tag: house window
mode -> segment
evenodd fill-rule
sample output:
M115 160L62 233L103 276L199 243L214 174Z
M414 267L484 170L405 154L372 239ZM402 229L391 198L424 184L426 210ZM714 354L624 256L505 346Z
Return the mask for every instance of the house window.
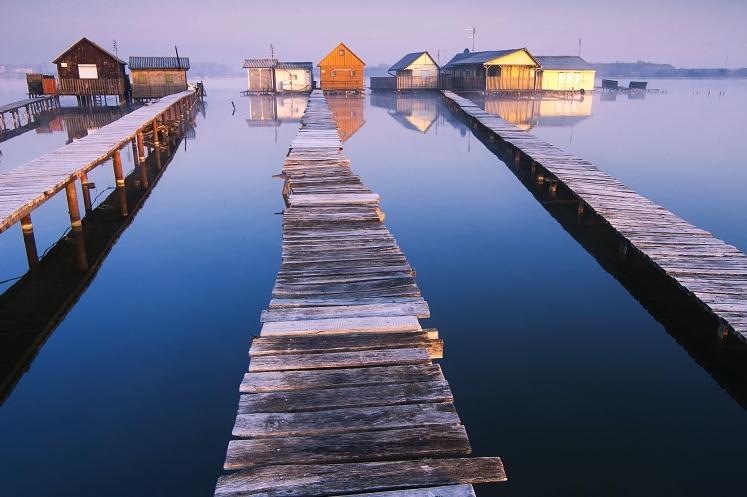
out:
M136 77L136 83L139 84L143 85L147 84L147 76L144 74L138 74Z
M355 70L350 69L352 70L350 70L350 75L351 77L355 75Z
M345 53L344 49L340 49L338 53L340 57L344 57Z
M331 76L334 77L336 76L336 70L334 69L332 70L331 71Z
M59 65L63 68L67 68L68 66L67 62L63 62Z
M97 67L96 64L78 64L79 78L81 79L98 79Z
M174 82L174 75L172 74L165 74L165 82L168 84L170 84Z
M290 77L291 80L298 80L298 75L296 74L291 74Z

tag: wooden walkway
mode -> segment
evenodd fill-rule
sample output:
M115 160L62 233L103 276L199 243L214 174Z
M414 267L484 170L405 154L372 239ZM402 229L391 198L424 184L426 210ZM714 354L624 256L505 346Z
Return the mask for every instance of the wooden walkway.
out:
M23 126L20 115L19 110L24 108L26 115L26 125L31 123L33 115L39 112L50 109L59 105L58 97L54 95L42 97L35 97L2 105L0 105L0 135L7 132L11 132L14 129ZM9 114L12 127L9 127L5 114Z
M686 292L720 320L719 336L730 333L747 342L747 256L737 248L717 238L635 192L591 163L576 157L520 129L497 116L486 112L472 102L449 91L443 94L477 124L490 130L510 147L517 162L522 161L546 171L544 181L561 183L578 199L580 212L590 209L622 237L625 243L621 248L622 253L633 248L663 271Z
M136 135L148 126L152 125L161 115L170 111L175 107L194 99L194 91L190 90L162 98L156 103L138 109L89 135L0 175L0 232L4 231L71 182L80 177L110 157L126 143L135 139Z
M378 199L351 170L326 100L320 91L314 91L283 167L287 204L283 219L282 261L268 309L262 313L262 329L249 348L249 369L241 383L239 409L225 461L225 470L240 470L218 479L215 496L315 497L376 492L383 497L474 497L471 484L506 480L500 458L463 458L470 453L470 443L453 405L453 396L439 366L431 361L442 356L443 346L436 330L422 329L417 318L430 315L415 281L413 271L384 222Z

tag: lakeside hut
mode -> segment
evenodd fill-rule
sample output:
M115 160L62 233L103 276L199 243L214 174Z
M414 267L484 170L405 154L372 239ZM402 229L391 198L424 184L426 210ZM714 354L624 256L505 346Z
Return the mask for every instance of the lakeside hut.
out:
M278 61L274 68L275 90L279 93L302 93L312 91L314 87L313 70L313 62L286 62Z
M268 93L274 93L275 89L275 67L278 63L278 59L245 59L244 67L247 71L247 93L253 94Z
M187 72L190 67L189 57L148 57L138 56L129 58L129 65L132 78L132 98L141 100L154 99L187 90Z
M590 91L594 89L596 70L593 66L580 57L576 56L536 56L535 58L540 64L538 89L546 91Z
M453 57L443 68L441 72L443 86L450 89L470 91L534 91L537 87L537 72L540 66L539 62L532 56L526 48L492 51L471 52L467 49Z
M67 49L52 62L57 65L58 75L58 94L63 95L72 95L78 98L79 103L93 103L95 98L113 95L119 98L120 103L129 99L131 90L129 79L125 72L126 63L100 46L88 39L83 37Z
M320 69L320 85L322 90L329 91L356 92L361 92L365 90L364 79L364 71L365 63L343 43L341 42L319 62L318 66Z
M383 89L396 90L430 90L439 88L439 66L427 51L422 51L407 54L389 68L388 72L392 77L371 77L371 90Z

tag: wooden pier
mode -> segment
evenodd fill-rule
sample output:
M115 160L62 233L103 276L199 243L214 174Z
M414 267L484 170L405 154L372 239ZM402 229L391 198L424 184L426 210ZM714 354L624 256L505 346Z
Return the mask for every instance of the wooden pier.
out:
M105 161L112 159L117 189L121 196L126 196L125 183L120 152L121 147L131 144L135 153L136 166L145 161L145 135L148 134L154 149L160 148L162 136L168 133L167 123L180 121L186 118L197 100L197 93L191 90L166 97L151 105L142 107L81 139L69 144L0 175L0 233L21 220L30 267L35 263L32 255L37 253L34 241L31 212L58 192L65 190L68 204L72 234L79 248L78 259L79 269L88 270L77 191L75 181L80 179L83 195L83 202L86 213L90 211L90 193L87 173ZM123 208L120 213L126 217L129 213Z
M311 93L302 124L283 165L284 193L287 206L283 216L282 261L268 310L262 312L262 332L251 342L249 367L240 386L239 409L225 461L225 470L239 470L218 479L215 496L316 497L374 492L381 497L474 497L472 484L506 481L500 458L466 458L471 446L453 404L454 398L439 366L432 361L442 357L443 345L436 330L423 329L417 318L429 317L429 309L415 281L414 272L384 223L378 195L372 193L350 169L332 114L321 91Z
M624 259L630 251L635 251L661 271L719 321L716 336L720 339L730 334L747 343L747 257L743 252L697 227L635 192L591 163L576 157L518 128L499 117L484 111L472 102L449 91L443 91L448 103L452 109L465 114L470 126L489 131L492 140L503 142L515 163L530 169L537 182L548 184L551 192L557 191L558 187L565 188L578 204L578 213L593 212L620 237L619 256Z
M0 106L0 136L21 127L30 125L35 115L41 112L53 109L59 106L59 98L55 95L50 96L36 97L14 102ZM25 124L20 112L22 108L25 112Z

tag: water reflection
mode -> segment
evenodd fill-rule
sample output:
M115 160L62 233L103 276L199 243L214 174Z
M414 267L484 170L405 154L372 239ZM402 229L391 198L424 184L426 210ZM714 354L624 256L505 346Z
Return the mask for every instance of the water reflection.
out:
M279 126L284 122L298 123L305 112L307 101L307 95L251 95L241 98L246 98L248 103L248 113L247 124L252 127Z
M365 96L357 95L329 94L327 97L327 102L337 124L338 131L343 142L347 141L353 135L365 124L364 115L364 110Z
M411 93L405 94L390 92L379 92L372 93L370 102L372 106L384 108L388 110L388 114L401 124L406 128L424 133L428 132L437 120L439 116L439 100L432 94L423 94Z
M28 369L46 340L92 282L105 259L122 234L130 225L171 161L182 141L194 137L194 109L191 121L171 130L168 139L150 153L143 164L139 164L126 176L124 189L115 189L82 219L84 240L77 240L69 234L64 235L42 255L22 277L0 295L0 404L6 400L21 377ZM81 112L77 109L67 109L36 130L40 133L67 132L70 141L77 139L121 116L125 111L110 107ZM82 244L87 269L80 271L76 262L81 252L81 245L78 241ZM122 216L122 205L126 205L127 216Z
M587 95L583 96L576 95L565 97L522 97L507 95L489 95L471 94L467 96L487 112L498 116L526 131L538 126L548 126L571 127L592 115L592 108L593 98Z

